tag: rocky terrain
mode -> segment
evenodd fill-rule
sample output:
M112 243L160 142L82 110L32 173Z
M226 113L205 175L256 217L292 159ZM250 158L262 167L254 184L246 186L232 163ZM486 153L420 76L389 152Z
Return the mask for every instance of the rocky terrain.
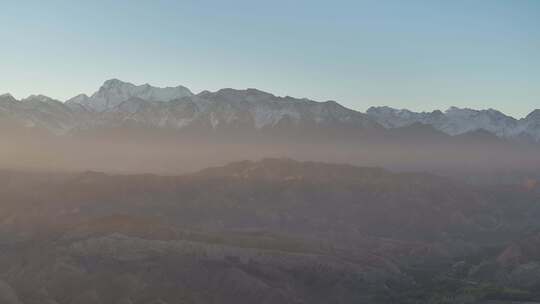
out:
M0 173L2 210L0 217L0 298L3 303L104 303L316 303L491 303L540 302L538 222L540 191L539 184L531 180L519 185L473 185L424 173L394 173L378 168L276 159L266 159L256 162L244 161L180 176L134 175L113 175L95 172L75 173L51 173L4 171Z

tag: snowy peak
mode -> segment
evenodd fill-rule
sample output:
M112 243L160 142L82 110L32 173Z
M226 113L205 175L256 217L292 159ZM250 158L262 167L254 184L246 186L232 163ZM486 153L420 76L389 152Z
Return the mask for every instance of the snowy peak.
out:
M453 117L470 118L481 117L484 119L496 121L516 121L516 119L512 117L506 115L501 112L494 109L481 110L477 110L466 108L451 107L444 113L448 116Z
M73 112L63 103L59 101L43 95L32 95L20 101L18 101L10 95L4 95L0 97L0 116L5 116L9 117L10 121L18 123L20 125L33 128L40 128L45 129L53 133L58 135L67 133L72 128L80 121L80 118L75 116Z
M451 107L444 112L438 110L430 113L424 112L414 112L407 110L399 110L387 107L369 108L367 114L381 124L388 128L404 127L416 123L420 123L430 125L436 129L450 135L458 135L480 130L484 130L493 133L500 137L511 137L515 134L518 124L517 120L498 111L492 109L484 110L477 110L465 108Z
M432 122L441 119L444 115L441 111L437 110L430 113L426 112L415 112L405 109L396 109L385 106L380 107L372 107L367 110L367 115L376 121L380 124L387 128L399 128L409 126L416 123L427 124L432 124Z
M407 110L400 110L388 107L372 107L366 112L370 117L387 128L395 128L407 126L417 123L429 125L438 130L450 135L458 135L480 131L487 131L501 138L510 138L531 140L536 142L540 142L540 109L533 111L525 118L518 120L493 109L479 110L465 108L451 107L444 112L436 111L429 113L424 112L420 113Z
M113 108L119 105L123 102L133 97L140 98L149 101L162 101L166 102L185 97L194 96L190 90L183 86L159 88L146 84L137 86L133 84L116 79L111 79L104 82L100 89L90 97L83 95L79 95L67 101L68 104L79 104L88 109L98 112L102 112Z
M283 122L299 125L344 125L376 128L380 126L364 114L344 107L333 101L318 102L307 99L299 99L287 96L281 97L255 89L238 90L232 89L223 89L216 92L205 92L197 95L210 101L212 106L208 109L211 119L211 123L214 128L220 125L225 125L241 121L252 122L255 128L259 129L273 127Z
M450 134L455 135L480 130L485 130L495 134L501 137L511 137L518 123L516 119L506 115L496 110L491 109L485 110L476 110L465 108L465 109L454 107L450 107L445 113L447 120L443 130Z
M33 95L20 101L8 94L0 95L0 116L16 118L28 126L44 127L58 134L91 128L106 127L139 126L153 128L182 129L195 132L222 131L228 132L245 131L272 134L284 133L328 131L333 134L356 134L371 130L375 134L387 134L387 132L377 133L382 129L400 129L392 132L398 136L411 132L434 137L440 136L469 134L468 139L486 138L485 131L502 138L540 142L540 109L533 111L525 118L518 120L493 109L481 110L451 107L445 111L419 112L388 107L370 107L365 114L345 107L334 101L317 102L306 98L283 97L252 88L242 90L227 88L213 92L205 91L195 95L188 89L182 86L158 88L149 84L137 85L117 79L111 79L104 82L98 90L90 96L83 94L77 95L64 103L43 95Z
M187 127L203 129L246 130L256 131L286 125L290 128L302 127L306 130L316 126L327 128L339 127L353 128L359 130L363 128L383 128L364 114L344 107L334 101L318 102L306 99L298 99L290 97L279 97L272 94L255 89L238 90L234 89L223 89L216 92L205 91L193 96L187 96L169 101L156 101L151 99L139 97L131 97L112 108L96 113L99 123L112 125L125 123L156 127L170 127L178 129ZM119 84L113 83L114 87Z

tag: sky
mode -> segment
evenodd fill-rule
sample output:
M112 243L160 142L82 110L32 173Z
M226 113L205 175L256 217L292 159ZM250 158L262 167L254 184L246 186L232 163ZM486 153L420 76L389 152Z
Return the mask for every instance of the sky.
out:
M225 88L256 88L282 96L305 97L320 101L335 100L348 107L362 111L371 106L388 106L426 111L453 106L475 108L494 108L516 117L522 117L540 106L540 0L358 0L352 1L282 0L264 1L250 0L208 1L137 0L95 1L60 0L38 1L0 1L0 94L8 92L19 98L34 94L43 94L63 101L80 93L92 94L107 79L116 78L138 84L148 83L158 86L184 85L195 92Z

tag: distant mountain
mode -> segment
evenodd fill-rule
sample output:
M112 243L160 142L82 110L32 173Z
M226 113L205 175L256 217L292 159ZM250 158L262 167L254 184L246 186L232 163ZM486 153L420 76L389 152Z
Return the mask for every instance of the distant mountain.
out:
M308 124L335 124L352 125L360 127L378 127L366 115L343 107L334 102L321 103L303 99L296 99L289 97L277 97L268 93L252 89L243 90L224 89L214 93L204 92L195 96L191 96L168 101L151 101L137 97L132 97L105 111L99 115L98 122L107 125L122 124L126 122L155 127L163 127L179 129L186 127L193 127L210 129L229 128L242 128L255 129L272 128L284 123L289 123L297 125Z
M70 99L63 104L44 96L32 96L22 101L18 101L6 95L6 107L21 106L17 113L12 113L15 118L24 120L26 126L33 127L43 127L57 134L61 134L96 129L132 126L173 130L220 131L226 130L255 132L263 130L267 132L272 129L278 129L284 133L292 129L309 130L315 128L344 130L384 129L365 114L344 107L333 101L319 102L306 99L298 99L290 97L280 97L254 89L239 90L223 89L216 92L205 91L195 95L185 87L163 88L154 87L147 84L138 86L115 79L105 82L98 91L91 96L81 94ZM40 113L39 118L32 113L36 111ZM48 121L43 113L48 113Z
M450 135L460 135L481 130L489 132L501 138L528 139L535 141L540 141L538 125L540 121L540 110L535 110L527 117L519 120L504 114L494 109L480 110L452 107L444 112L438 110L431 112L414 112L404 109L401 110L388 107L370 107L366 114L386 128L396 128L408 126L417 123L429 125L440 131Z
M149 101L169 101L185 97L193 96L193 93L188 89L182 86L161 88L150 86L152 85L146 84L137 86L133 84L121 81L117 79L112 79L106 81L97 92L96 92L90 97L84 95L79 95L67 101L66 104L79 104L90 110L100 112L114 108L123 102L133 97L140 98Z
M540 142L540 109L537 109L532 112L525 118L520 121L519 131L519 135L526 138L529 138L537 142Z
M147 84L136 85L115 79L108 80L91 96L80 94L63 103L42 95L34 95L19 101L8 94L0 96L0 117L13 119L25 126L43 128L57 134L125 127L131 127L204 132L227 131L286 135L291 137L309 134L322 137L336 136L343 133L344 137L372 131L390 130L385 133L401 134L393 130L418 124L428 125L440 132L453 136L483 130L505 139L516 139L540 142L540 110L534 111L525 118L518 120L493 109L485 110L462 109L453 107L444 112L438 111L421 113L384 107L372 107L365 113L346 108L333 101L317 102L312 100L277 96L255 89L238 90L232 89L222 89L216 92L204 91L196 95L183 86L160 88ZM422 137L425 133L433 137L436 133L420 128L409 128L407 134ZM420 134L413 134L415 129L421 130Z
M1 95L0 96L0 115L4 116L8 116L12 114L14 110L17 106L18 102L12 95L8 94L3 94Z
M39 128L46 129L54 133L59 134L65 133L79 122L78 118L72 110L63 103L43 95L32 95L25 99L19 101L8 94L0 96L0 117L11 120L27 127Z

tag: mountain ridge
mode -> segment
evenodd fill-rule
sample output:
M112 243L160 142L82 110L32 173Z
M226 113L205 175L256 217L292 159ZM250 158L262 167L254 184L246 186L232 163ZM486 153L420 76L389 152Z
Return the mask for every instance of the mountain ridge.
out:
M31 127L41 126L56 134L67 134L75 130L94 128L98 126L121 126L127 123L157 128L183 129L187 127L212 129L229 128L246 128L254 130L297 127L306 128L317 126L323 128L384 129L390 130L410 126L416 123L427 125L448 135L455 136L483 130L491 133L502 139L513 139L540 142L540 109L534 110L524 118L517 119L494 109L478 110L467 108L451 107L445 111L416 112L405 109L397 109L385 106L371 107L365 113L347 108L334 101L319 102L305 98L283 97L252 88L242 90L226 88L213 92L205 91L195 94L183 86L159 88L148 84L137 85L117 79L111 79L104 82L102 86L92 95L80 94L69 99L63 103L52 98L42 95L33 95L19 101L9 94L0 95L0 112L23 121L24 125Z
M393 128L404 127L416 123L420 123L430 125L436 129L450 135L459 135L482 130L490 132L501 138L528 139L539 142L540 128L537 127L540 120L539 110L533 110L526 118L517 119L494 109L478 110L467 108L463 108L451 107L444 112L437 110L430 112L414 112L404 109L398 109L387 107L372 107L367 110L367 114L386 128Z

